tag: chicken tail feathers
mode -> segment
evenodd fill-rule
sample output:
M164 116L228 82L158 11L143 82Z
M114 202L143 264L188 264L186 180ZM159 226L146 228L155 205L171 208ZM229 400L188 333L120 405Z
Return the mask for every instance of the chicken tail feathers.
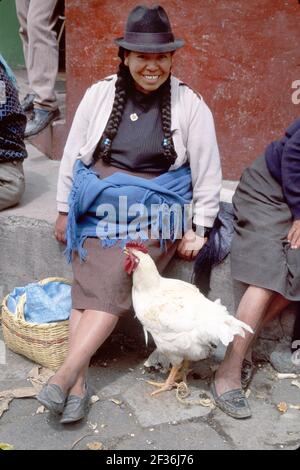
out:
M245 336L245 330L253 334L252 328L247 324L241 321L230 315L228 315L220 324L219 332L219 337L221 342L226 346L233 340L235 335L238 335L244 338Z

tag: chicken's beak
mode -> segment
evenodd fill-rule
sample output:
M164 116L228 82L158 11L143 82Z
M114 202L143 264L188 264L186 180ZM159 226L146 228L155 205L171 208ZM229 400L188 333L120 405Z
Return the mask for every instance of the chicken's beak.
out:
M129 252L127 248L126 247L123 249L123 253L126 253L124 254L129 255Z

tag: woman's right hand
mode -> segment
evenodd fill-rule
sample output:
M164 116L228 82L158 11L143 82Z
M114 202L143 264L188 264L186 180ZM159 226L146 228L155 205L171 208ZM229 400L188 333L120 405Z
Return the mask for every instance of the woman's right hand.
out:
M290 245L292 249L296 249L300 248L300 220L294 220L294 221L290 230L289 231L287 238L290 243Z
M59 214L56 220L55 227L55 236L58 241L62 243L66 243L66 234L67 222L68 214Z

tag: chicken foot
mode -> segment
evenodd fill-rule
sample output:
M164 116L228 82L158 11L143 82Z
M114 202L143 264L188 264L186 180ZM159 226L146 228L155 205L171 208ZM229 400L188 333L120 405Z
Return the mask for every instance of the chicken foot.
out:
M178 387L179 383L176 380L180 379L182 381L186 384L186 377L190 370L188 369L189 361L184 361L178 366L172 366L170 373L166 381L162 383L161 382L147 381L147 383L148 383L159 388L159 389L151 393L151 397L157 394L162 392L171 390L173 388Z
M189 360L184 360L181 365L178 375L175 379L178 379L185 384L186 388L188 388L187 385L187 378L188 374L193 370L189 368Z

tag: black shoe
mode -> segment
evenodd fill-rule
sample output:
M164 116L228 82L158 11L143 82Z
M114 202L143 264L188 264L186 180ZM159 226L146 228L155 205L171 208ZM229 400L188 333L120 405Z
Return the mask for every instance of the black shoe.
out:
M21 105L23 112L28 112L33 110L34 104L34 100L36 96L36 94L34 93L28 93L25 97L21 104Z
M59 118L60 114L59 109L53 111L49 111L41 109L36 108L33 111L32 119L28 120L25 131L25 137L27 137L38 134L40 132L45 128L53 121L58 118Z
M246 397L242 389L234 389L224 393L220 395L217 395L214 379L211 384L211 391L216 405L224 412L230 416L237 419L241 419L250 418L252 414Z

